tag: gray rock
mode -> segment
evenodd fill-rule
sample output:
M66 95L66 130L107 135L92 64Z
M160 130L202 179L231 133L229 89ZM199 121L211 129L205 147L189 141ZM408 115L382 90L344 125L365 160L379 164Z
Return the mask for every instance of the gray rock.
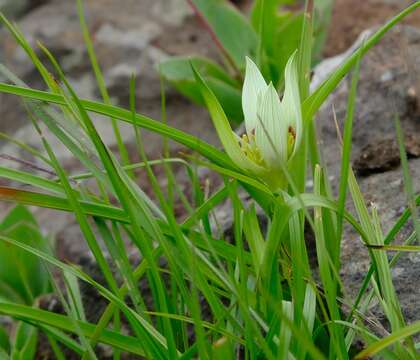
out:
M195 53L194 48L209 48L208 44L210 40L205 32L197 31L197 27L191 26L190 9L183 0L174 0L144 1L126 0L123 7L120 3L111 0L97 1L84 1L86 18L94 43L96 53L114 103L127 106L128 100L129 79L132 74L136 75L138 104L141 112L156 118L160 118L160 94L159 77L155 69L157 64L172 52L170 47L179 32L190 34L184 39L178 39L177 45L187 53ZM100 99L100 94L95 83L80 28L75 3L68 1L55 1L31 12L20 20L18 25L29 41L40 55L42 59L46 60L36 45L37 40L43 43L59 61L72 84L81 96L93 99ZM45 88L28 57L11 36L3 29L1 33L0 53L3 61L10 69L31 86ZM178 95L174 95L174 101L168 93L168 116L180 118L172 124L183 123L184 113L187 124L180 128L185 128L197 135L203 134L202 122L207 122L206 131L211 129L205 112L199 110L199 115L188 116L191 106L188 102L180 101ZM1 94L0 98L2 121L0 129L12 133L20 129L25 122L25 112L20 109L16 98ZM115 140L111 131L104 129L104 140L109 146L115 146ZM123 139L128 143L133 142L133 132L131 128L123 132ZM30 130L20 131L19 136L23 141L34 139ZM199 41L189 42L190 35L197 39L205 38L206 45ZM100 129L105 125L109 128L109 121L100 121L96 124ZM156 137L152 136L150 143L156 143ZM150 152L154 154L156 149L152 148ZM195 121L188 121L193 116Z
M29 4L28 0L0 0L0 12L4 13L6 15L5 16L9 17L14 18L20 15L26 10L29 5Z
M416 159L420 142L420 121L418 105L420 91L418 77L418 71L420 64L420 30L407 26L395 28L376 46L362 60L353 132L353 161L363 175L357 178L367 204L373 203L377 206L385 235L391 229L407 204L399 161L398 148L395 144L395 133L394 122L396 114L400 117L402 126L406 136L406 145L408 153L413 152L409 162L415 192L420 193L420 159ZM345 117L348 97L351 80L347 77L330 97L321 110L316 119L322 143L322 155L329 172L335 180L334 185L338 183L340 167L340 154L332 110L333 105L341 130ZM369 267L370 259L368 252L358 235L349 227L345 227L342 245L342 262L341 275L349 297L353 298L357 292ZM416 283L420 269L416 253L402 255L392 272L396 289L405 315L408 322L419 320L419 289ZM397 244L403 242L413 230L410 220L395 239ZM322 73L329 72L331 61L319 64L318 70ZM381 319L380 313L374 313ZM353 209L350 201L349 208Z
M353 161L358 160L362 154L362 150L368 146L376 146L379 152L378 143L385 139L395 138L394 120L398 114L405 132L410 135L416 147L420 134L420 123L418 105L420 90L417 70L420 65L419 52L420 30L406 26L396 28L386 35L384 39L363 58L360 71L360 78L353 129ZM346 77L319 112L316 120L322 144L324 160L332 175L338 176L339 167L334 166L339 163L340 155L332 108L334 107L339 125L342 131L346 113L348 93L351 82L350 77ZM330 71L330 61L327 60L327 72L323 67L323 63L315 70L323 74ZM378 158L379 163L384 159Z
M85 0L84 4L87 23L90 29L96 51L113 103L124 106L128 105L130 76L135 73L137 81L137 101L139 112L160 120L160 90L159 77L154 67L173 51L172 45L175 41L184 53L198 53L203 48L209 50L210 39L204 31L197 31L198 25L190 19L191 12L184 0L124 0L124 6L113 0ZM76 92L83 98L100 99L100 95L93 75L81 32L74 1L55 0L30 12L18 21L19 27L44 61L48 63L36 45L36 41L41 41L59 61ZM168 89L167 96L168 123L173 126L182 129L213 143L218 141L206 110L193 105L175 92ZM17 97L0 93L0 130L42 151L41 143ZM41 89L45 87L27 56L5 29L0 29L0 60L19 77L32 87ZM69 226L69 233L73 234L73 217L69 214L61 214L43 209L33 209L39 219L49 219L52 213L57 220L41 222L51 235L64 232ZM69 172L75 173L85 171L68 150L63 147L57 139L45 133L58 158ZM96 126L104 141L112 150L117 148L110 121L104 117L92 116ZM0 155L7 154L24 159L38 166L44 166L13 144L0 140ZM160 157L162 139L158 135L144 131L143 135L150 158ZM131 126L122 123L120 129L128 148L132 150L131 159L138 161L133 143L134 132ZM15 162L2 160L2 165L23 168L29 171L34 171ZM80 251L85 251L82 237L78 235ZM179 145L171 144L175 155L180 149ZM8 203L0 207L9 208Z

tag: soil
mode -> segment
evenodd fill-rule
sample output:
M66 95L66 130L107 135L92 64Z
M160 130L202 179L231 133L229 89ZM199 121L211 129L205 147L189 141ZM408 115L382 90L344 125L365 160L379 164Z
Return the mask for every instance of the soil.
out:
M373 26L384 24L388 20L403 10L407 5L404 0L391 2L392 1L366 0L335 0L335 5L333 9L332 18L329 35L324 53L325 57L334 56L346 50L357 38L362 31ZM406 18L402 23L415 26L420 26L420 12L417 11Z
M404 9L411 2L404 0L333 0L334 4L329 33L324 51L324 56L328 57L336 55L348 49L354 42L362 31L368 28L381 25ZM406 17L402 23L414 26L420 26L420 10ZM234 0L230 1L244 11L249 11L252 1L248 0ZM295 4L292 8L296 7Z

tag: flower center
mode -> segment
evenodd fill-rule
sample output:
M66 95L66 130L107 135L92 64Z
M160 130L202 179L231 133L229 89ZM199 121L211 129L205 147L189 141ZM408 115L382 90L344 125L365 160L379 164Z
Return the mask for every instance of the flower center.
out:
M239 144L244 154L251 160L259 165L264 166L264 159L263 159L259 148L257 147L255 139L255 130L251 130L253 131L249 134L243 134L240 138Z
M288 131L287 148L288 156L289 158L292 154L294 149L294 147L296 140L296 134L295 129L291 126L288 127Z

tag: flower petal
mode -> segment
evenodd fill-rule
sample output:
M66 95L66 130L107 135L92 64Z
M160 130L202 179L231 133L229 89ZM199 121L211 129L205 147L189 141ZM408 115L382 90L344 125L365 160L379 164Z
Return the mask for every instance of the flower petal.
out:
M294 155L302 140L303 124L301 109L301 104L299 88L299 81L297 67L297 51L288 60L285 70L285 90L282 102L281 103L281 119L287 123L287 129L292 126L296 136L293 152L290 157Z
M221 142L227 154L236 165L242 169L253 173L257 175L265 174L265 169L248 158L241 149L237 135L233 132L225 113L222 107L214 94L206 84L197 71L193 68L194 73L198 84L199 84L201 93L209 111L213 122Z
M261 73L256 65L250 58L246 57L246 70L242 93L242 109L243 107L245 125L247 133L249 134L255 129L257 122L257 104L259 94L266 90L267 85Z
M282 117L281 104L278 94L271 82L267 89L261 96L258 107L258 120L256 130L256 142L261 152L263 158L269 168L280 169L279 161L283 161L285 165L287 161L287 145L288 125Z

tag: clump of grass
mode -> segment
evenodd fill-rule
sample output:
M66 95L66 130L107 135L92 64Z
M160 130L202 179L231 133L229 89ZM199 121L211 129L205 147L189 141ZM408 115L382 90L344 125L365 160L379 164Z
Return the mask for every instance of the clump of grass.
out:
M32 190L0 187L0 199L73 213L105 280L101 285L75 265L63 263L42 248L28 244L2 233L0 241L37 257L46 269L57 268L63 274L64 291L49 277L65 309L65 314L58 314L0 297L0 313L17 319L45 333L57 358L64 359L63 348L69 348L83 359L95 358L98 343L111 345L115 360L127 353L150 359L222 359L231 358L260 359L347 359L353 356L355 339L362 339L366 347L354 357L362 360L372 356L389 359L415 359L417 347L411 336L420 330L420 322L406 326L393 285L390 270L397 260L388 261L386 250L413 251L419 249L410 245L417 234L411 235L403 247L391 246L395 236L412 215L417 225L416 206L420 199L413 193L402 144L401 150L409 207L388 233L383 234L376 209L367 207L350 165L352 122L357 88L359 64L363 56L390 28L420 5L415 3L393 19L363 44L313 93L309 94L309 76L312 42L311 17L306 16L297 57L298 80L303 129L302 142L291 163L281 169L286 181L281 189L270 187L266 180L239 166L224 152L201 140L136 112L135 79L130 84L130 110L110 105L101 73L83 18L82 6L79 1L79 12L93 67L104 99L103 103L80 99L74 91L51 53L40 44L40 48L55 70L57 80L53 78L16 26L1 18L41 74L49 91L31 89L7 71L3 71L13 84L0 83L0 91L22 97L45 151L44 155L23 144L22 148L38 158L57 175L53 180L19 170L0 168L0 176L30 186ZM353 77L343 137L341 175L338 198L332 195L325 170L319 162L312 119L318 109L344 76L353 70ZM372 266L356 299L349 299L340 278L340 246L345 222L353 227L370 251ZM166 150L162 159L148 160L142 138L142 129L151 130L196 152L201 158L171 159ZM96 324L88 322L77 281L83 281L95 288L108 303ZM87 170L82 174L67 174L45 136L46 131L56 136ZM101 139L90 117L91 113L101 114L112 121L118 142L121 162ZM229 242L214 229L211 222L218 205L227 199L231 202L233 242ZM132 124L141 163L129 164L124 145L118 131L120 120ZM390 334L382 338L371 329L365 315L375 299L390 323ZM225 114L216 97L196 71L196 79L215 122L223 123ZM202 190L196 167L206 167L223 177L223 184L211 195ZM186 167L192 198L184 197L171 167L174 162ZM133 171L141 167L148 177L155 196L153 201L136 183ZM311 268L305 236L305 226L314 232L318 269ZM160 187L154 169L155 164L163 164L168 182L166 190ZM138 253L139 263L136 267L130 262L123 239L128 239ZM187 217L181 221L176 217L175 200L182 201ZM345 207L348 191L357 211L354 216ZM1 351L6 358L15 353L8 345ZM251 201L244 202L239 195L244 190L251 196ZM96 180L96 188L86 186L87 177ZM313 178L314 189L309 193L305 183ZM266 232L259 227L262 216L268 224ZM140 290L139 281L148 285L147 294ZM100 241L106 245L107 256L99 245ZM164 95L161 109L166 119ZM397 125L400 145L402 135Z

